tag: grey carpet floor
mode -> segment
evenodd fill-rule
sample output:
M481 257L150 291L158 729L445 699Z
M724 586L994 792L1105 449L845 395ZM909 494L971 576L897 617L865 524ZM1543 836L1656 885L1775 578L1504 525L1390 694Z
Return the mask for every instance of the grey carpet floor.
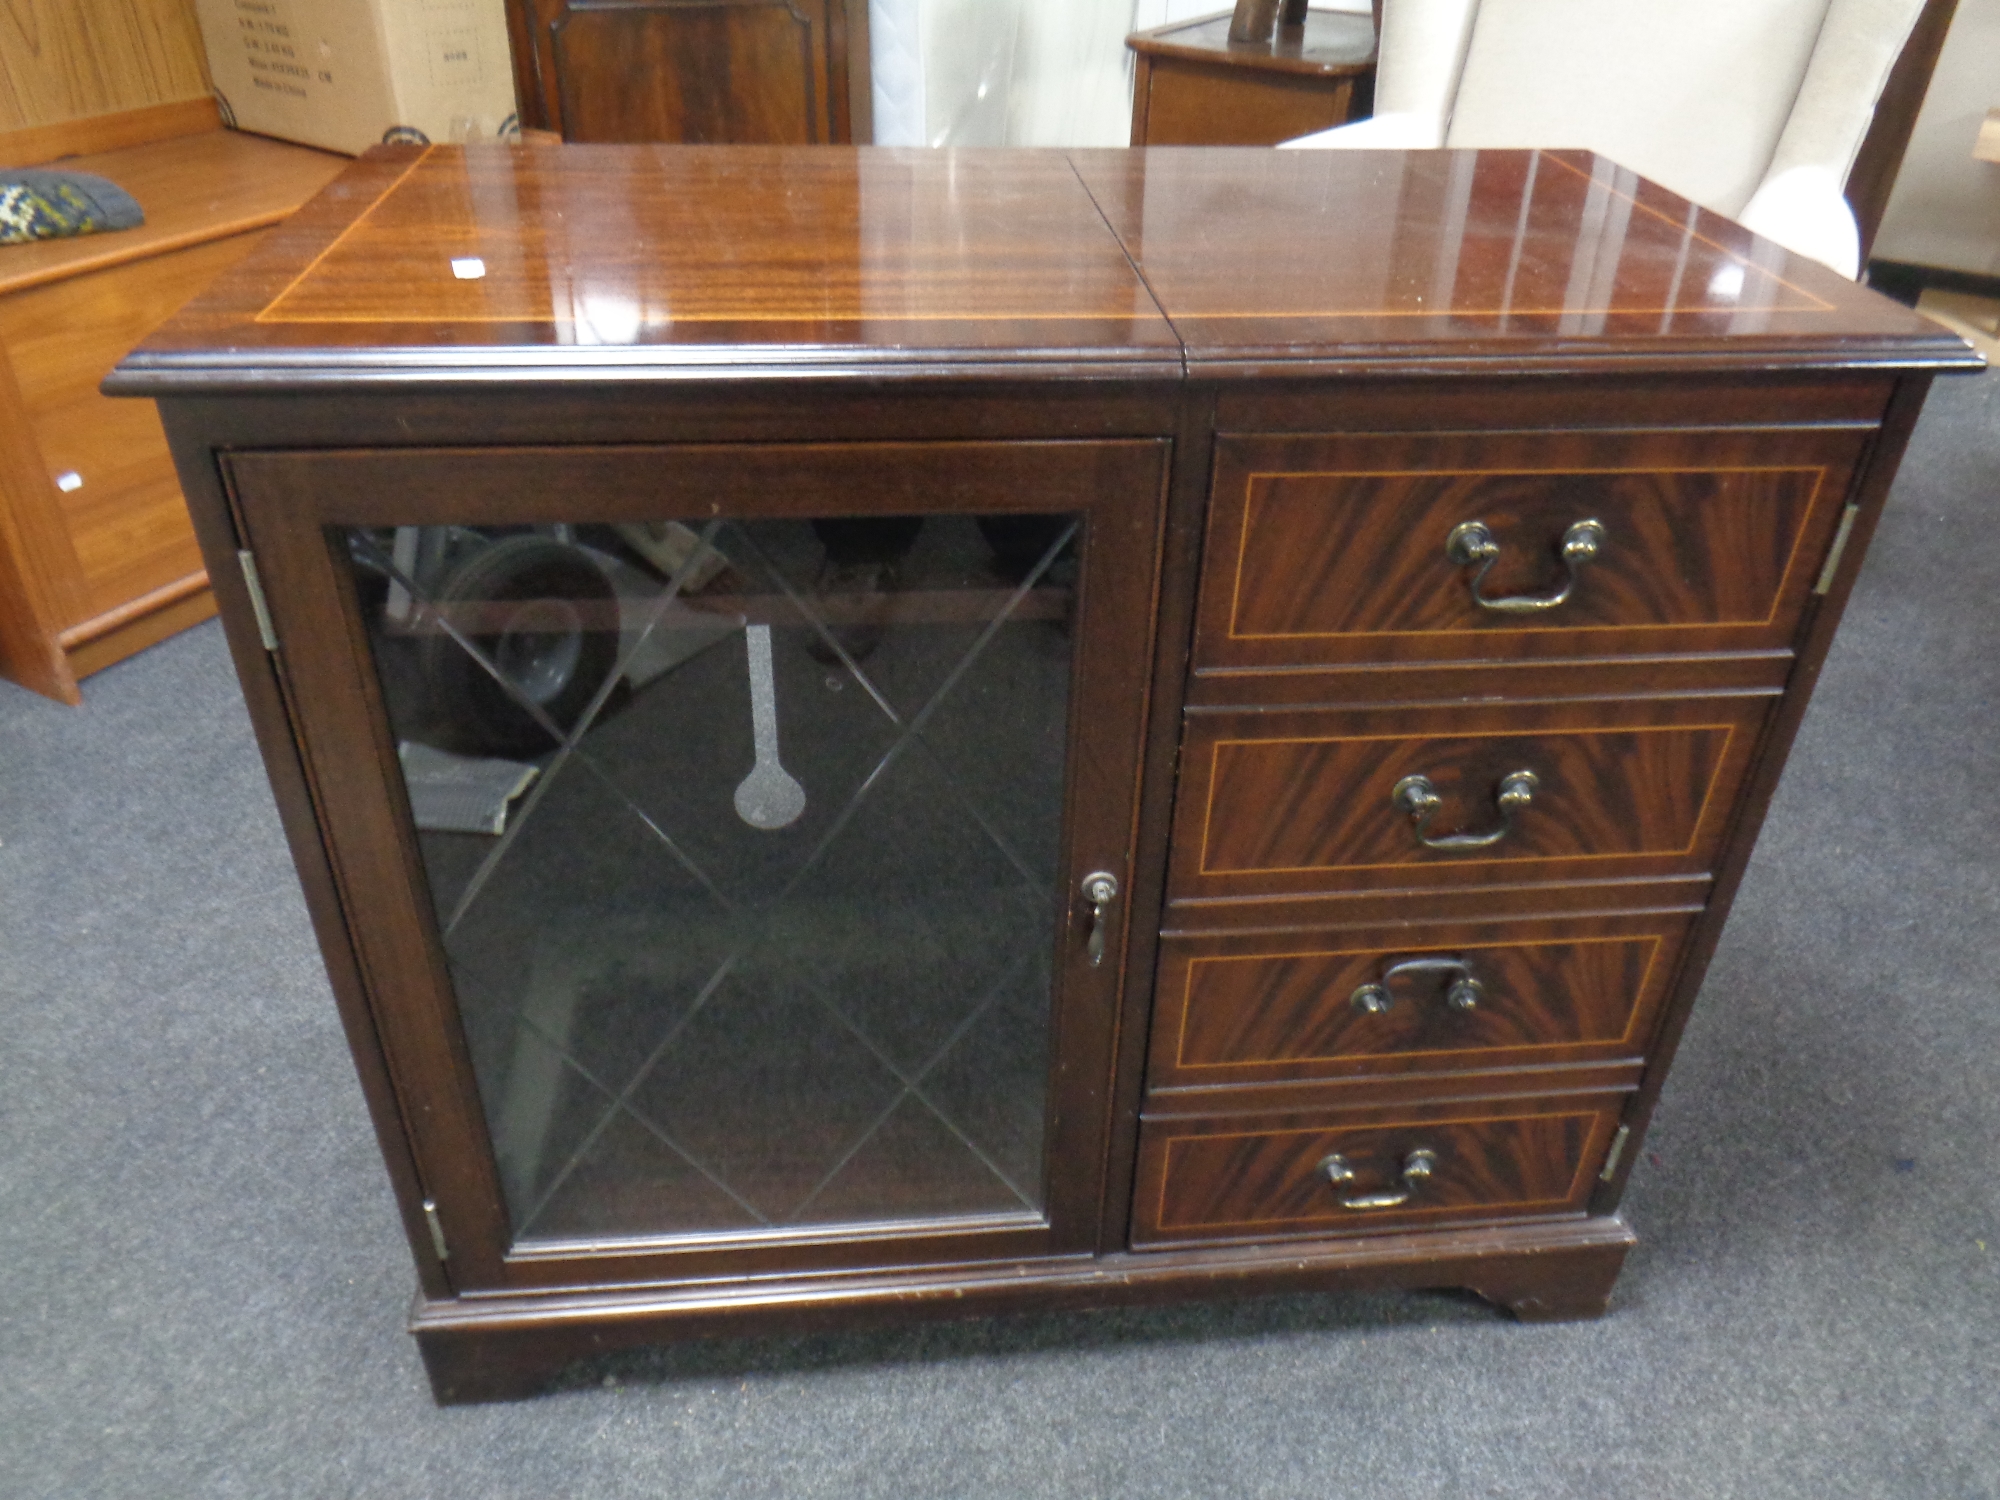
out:
M2000 377L1939 383L1768 823L1626 1201L1642 1240L1602 1322L1528 1328L1454 1296L1308 1298L690 1346L593 1372L590 1385L520 1404L437 1410L400 1322L413 1284L389 1195L219 633L202 627L90 680L83 710L61 708L0 683L0 1500L19 1497L1080 1496L2000 1497L2000 961L2000 546Z

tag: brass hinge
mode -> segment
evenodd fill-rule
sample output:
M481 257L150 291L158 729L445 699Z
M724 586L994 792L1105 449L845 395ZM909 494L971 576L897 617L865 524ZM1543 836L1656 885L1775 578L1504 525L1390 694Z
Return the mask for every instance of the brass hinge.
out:
M1831 587L1853 527L1859 513L1859 505L1851 504L1845 508L1835 537L1813 591L1817 595L1825 595Z
M422 1209L436 1255L440 1261L448 1260L449 1252L442 1225L435 1202L427 1199L423 1202Z
M257 622L261 643L268 652L277 652L279 644L253 556L249 550L240 549L237 554L249 597Z
M1615 1135L1604 1166L1600 1174L1600 1181L1611 1181L1630 1137L1631 1129L1630 1125L1621 1125Z

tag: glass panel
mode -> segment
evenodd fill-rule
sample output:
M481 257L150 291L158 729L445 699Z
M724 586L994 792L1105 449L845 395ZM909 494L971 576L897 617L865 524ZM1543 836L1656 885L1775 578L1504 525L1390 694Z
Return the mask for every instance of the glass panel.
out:
M515 1236L543 1239L745 1234L794 1226L1039 1213L1044 1203L1043 1148L1078 522L1072 516L929 516L616 526L354 530L346 537Z

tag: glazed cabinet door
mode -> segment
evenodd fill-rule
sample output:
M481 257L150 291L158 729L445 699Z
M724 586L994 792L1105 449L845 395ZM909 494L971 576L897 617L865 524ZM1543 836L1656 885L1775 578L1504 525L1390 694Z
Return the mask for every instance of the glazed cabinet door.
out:
M1131 441L239 453L225 461L269 605L276 655L356 957L458 1291L1090 1251L1101 1201L1166 444Z

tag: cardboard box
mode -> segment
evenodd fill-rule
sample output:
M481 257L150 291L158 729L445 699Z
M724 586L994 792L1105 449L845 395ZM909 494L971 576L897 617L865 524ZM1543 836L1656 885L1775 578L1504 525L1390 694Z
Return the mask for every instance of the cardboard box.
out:
M513 126L516 107L503 0L197 0L197 11L214 83L228 119L240 128L351 154L388 139L439 142L495 139Z

